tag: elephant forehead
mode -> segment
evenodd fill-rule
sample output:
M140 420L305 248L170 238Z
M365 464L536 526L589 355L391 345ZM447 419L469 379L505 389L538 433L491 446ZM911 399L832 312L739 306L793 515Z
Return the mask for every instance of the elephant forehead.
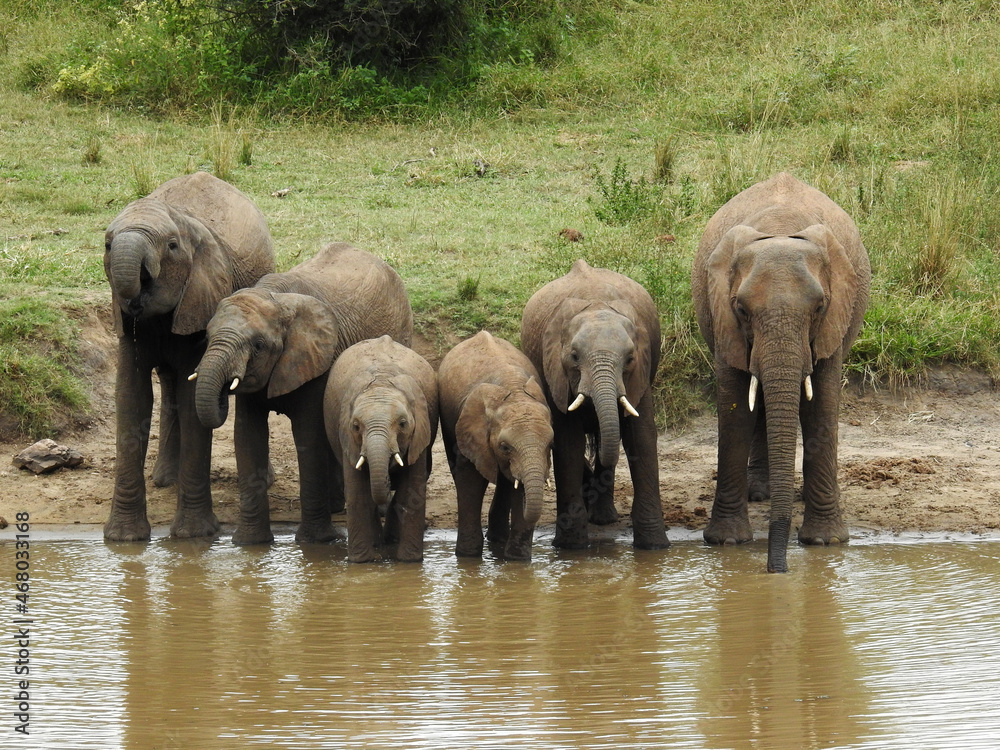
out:
M226 298L221 301L212 322L216 325L227 324L232 325L238 323L249 328L262 331L275 326L281 312L279 306L273 301L265 297L244 291L240 291Z
M634 324L629 318L617 311L606 307L594 307L583 311L575 317L568 331L573 342L578 343L616 342L621 343L634 337L636 329Z
M743 248L737 255L735 265L739 277L745 278L756 275L779 280L807 274L816 275L821 272L827 264L826 253L811 241L800 238L780 237L756 241Z

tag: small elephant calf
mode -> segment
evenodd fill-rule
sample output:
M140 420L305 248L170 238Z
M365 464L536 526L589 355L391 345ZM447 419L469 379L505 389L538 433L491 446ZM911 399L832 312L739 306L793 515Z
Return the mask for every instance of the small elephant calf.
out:
M533 532L541 513L553 439L550 411L535 368L524 354L509 343L483 331L453 348L442 361L438 373L442 426L445 445L458 496L459 527L456 554L460 556L480 556L483 550L482 503L489 482L495 483L496 489L489 513L488 540L503 547L504 558L530 560Z
M431 447L436 436L438 420L437 380L433 369L421 356L387 336L356 343L343 352L330 371L324 399L324 411L327 437L343 468L347 516L349 561L364 562L375 560L378 543L398 542L395 557L402 561L422 561L427 481L431 468ZM386 522L383 534L379 509L385 509Z

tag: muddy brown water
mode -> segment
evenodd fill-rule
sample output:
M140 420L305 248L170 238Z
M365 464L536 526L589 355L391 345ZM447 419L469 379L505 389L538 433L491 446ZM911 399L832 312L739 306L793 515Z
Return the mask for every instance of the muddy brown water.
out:
M614 748L996 748L1000 734L1000 541L874 540L831 549L790 548L788 576L764 574L765 545L710 549L689 538L662 552L635 552L623 538L576 553L553 550L543 535L530 564L456 560L453 531L429 533L424 564L348 565L343 545L298 546L286 530L270 547L236 548L225 535L213 541L105 545L98 530L31 532L30 737L12 732L14 650L3 648L2 747L75 748ZM14 630L14 543L10 528L0 535L7 633Z

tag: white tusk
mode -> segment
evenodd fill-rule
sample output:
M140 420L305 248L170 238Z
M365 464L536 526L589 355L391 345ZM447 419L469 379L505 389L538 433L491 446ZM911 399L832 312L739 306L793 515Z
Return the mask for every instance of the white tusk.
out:
M813 397L813 390L811 380L811 376L807 375L804 380L804 384L805 394L807 401L811 401Z
M519 480L517 479L515 479L513 485L513 486L516 491L519 487Z
M576 398L568 408L567 411L571 412L576 410L584 401L586 397L582 394L578 394Z
M234 378L230 386L229 391L233 391L239 386L240 382L240 377L235 377L237 378Z
M365 456L361 455L355 466L355 470L360 470L364 464L365 462Z
M399 453L398 452L394 454L394 458L396 462L400 467L404 467L405 465Z
M196 380L198 376L198 372L193 372L187 379L188 381L192 381Z
M639 414L633 406L631 405L626 396L622 395L619 400L621 404L627 413L635 417L639 417Z
M759 381L756 376L752 375L750 383L748 403L750 412L754 411L757 394L758 384Z

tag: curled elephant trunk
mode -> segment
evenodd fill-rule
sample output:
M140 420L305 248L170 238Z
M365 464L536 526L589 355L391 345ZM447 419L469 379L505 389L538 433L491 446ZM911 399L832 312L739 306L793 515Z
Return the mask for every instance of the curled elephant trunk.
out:
M598 455L601 466L607 469L616 467L619 457L620 432L619 413L620 377L613 366L604 366L594 372L591 395L599 425L599 440Z
M143 281L148 278L154 278L158 275L159 267L149 252L150 247L148 238L137 232L125 232L115 237L110 250L109 267L111 285L123 304L130 303L131 312L135 312L142 289Z
M384 506L390 501L391 485L389 476L390 462L394 460L395 448L391 446L387 430L381 429L370 429L365 436L363 453L368 468L372 499L377 506Z
M196 412L200 421L206 428L216 429L224 423L228 416L230 388L232 380L244 371L235 352L217 348L209 348L198 367L195 397Z

